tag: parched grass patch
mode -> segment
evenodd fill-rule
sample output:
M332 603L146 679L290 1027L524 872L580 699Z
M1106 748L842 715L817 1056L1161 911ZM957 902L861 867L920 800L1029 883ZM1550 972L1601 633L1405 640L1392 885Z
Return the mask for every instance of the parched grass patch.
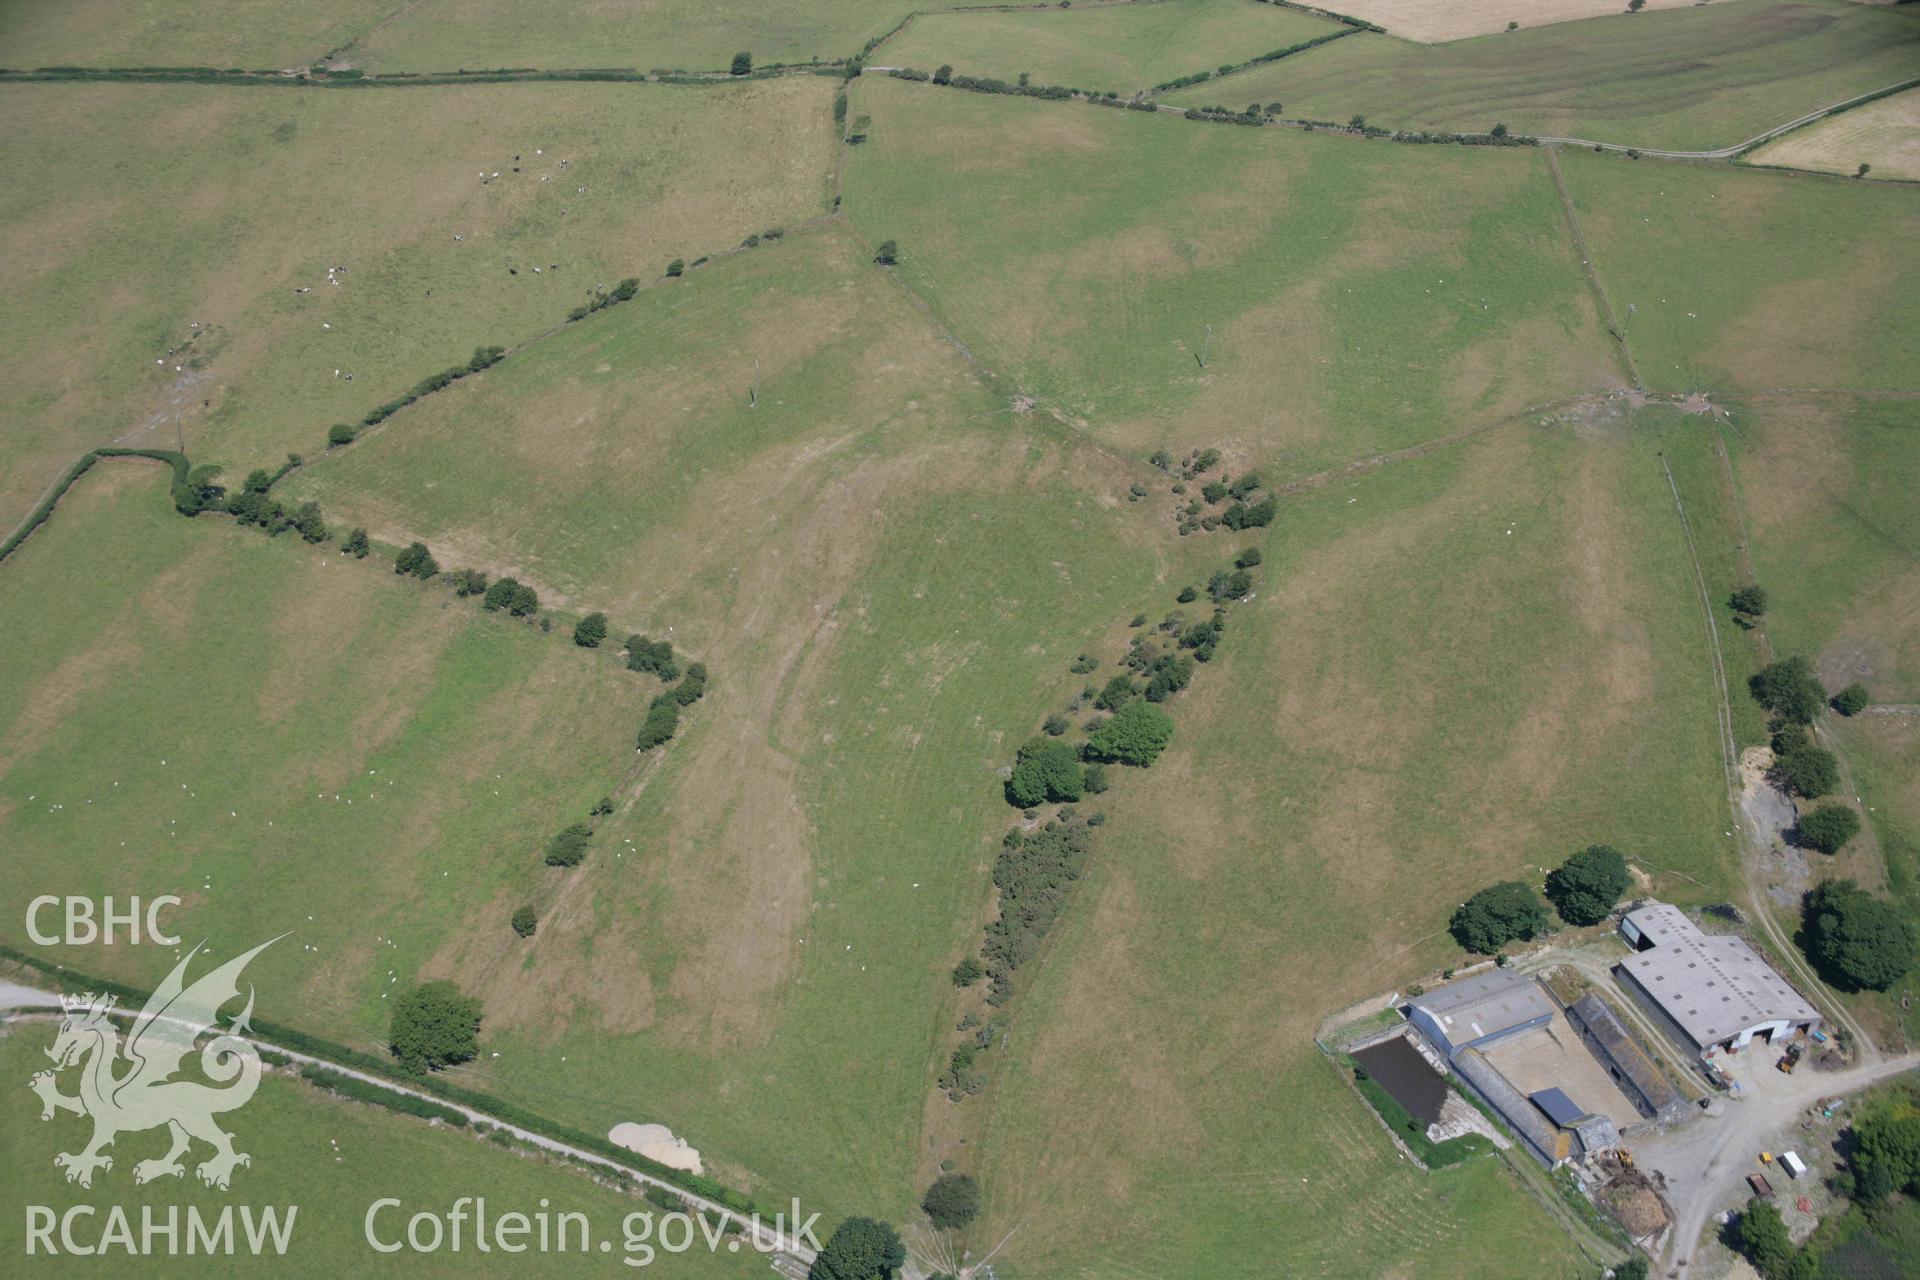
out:
M169 1255L165 1235L155 1235L155 1251L144 1257L111 1250L115 1275L176 1276L187 1263L187 1230L191 1211L211 1228L225 1209L233 1211L236 1248L245 1249L240 1206L295 1212L286 1255L229 1260L230 1274L254 1271L305 1280L351 1275L472 1276L477 1264L470 1220L459 1251L399 1252L397 1264L367 1245L364 1222L375 1200L392 1197L402 1205L380 1209L373 1221L381 1243L404 1241L408 1218L421 1210L444 1215L459 1196L485 1197L490 1215L521 1213L583 1213L590 1222L589 1263L578 1246L578 1228L569 1228L567 1252L529 1250L513 1259L517 1274L576 1277L583 1268L610 1265L597 1247L608 1238L620 1258L625 1216L651 1206L552 1157L539 1157L373 1106L341 1100L286 1074L268 1074L251 1102L218 1121L253 1162L235 1171L229 1192L203 1187L191 1167L211 1150L196 1142L183 1177L135 1184L132 1165L166 1151L165 1128L123 1133L113 1147L114 1169L97 1174L91 1191L66 1183L53 1163L55 1153L80 1149L91 1126L86 1119L65 1114L42 1124L34 1098L8 1110L0 1129L11 1157L0 1172L0 1195L13 1205L47 1205L57 1216L78 1205L97 1206L97 1214L74 1218L76 1243L98 1243L108 1223L104 1197L125 1210L138 1243L145 1207L162 1227L175 1212L179 1222L176 1251ZM697 1248L679 1256L657 1251L648 1271L693 1280L764 1275L766 1259L744 1248L739 1254ZM55 1023L25 1020L0 1039L0 1066L17 1081L45 1068ZM9 1274L29 1278L74 1274L71 1256L28 1251L24 1213L0 1218L0 1244L15 1260ZM274 989L261 984L260 1007L270 1004ZM73 1092L73 1072L62 1087Z
M1167 0L1151 3L1060 10L932 14L919 16L875 55L876 62L931 71L946 63L962 74L1011 80L1027 72L1035 84L1072 86L1092 92L1114 91L1124 95L1188 74L1206 72L1341 30L1340 24L1316 16L1250 0Z
M1428 48L1370 32L1238 75L1176 92L1167 99L1182 106L1281 101L1288 117L1345 123L1356 113L1384 128L1482 133L1503 122L1514 133L1574 137L1647 148L1704 150L1732 146L1807 113L1912 78L1920 39L1920 18L1901 10L1831 0L1743 0L1682 9L1604 17L1569 26L1529 27Z
M1821 172L1854 175L1863 164L1871 166L1868 179L1920 181L1920 90L1908 90L1850 110L1789 133L1744 156L1744 161L1756 165L1775 165Z
M1457 960L1446 917L1467 894L1503 878L1537 882L1569 852L1601 838L1631 852L1665 894L1708 901L1739 883L1714 730L1715 700L1696 593L1654 443L1618 424L1505 427L1471 443L1295 497L1262 540L1264 588L1236 610L1207 680L1182 696L1180 734L1151 772L1106 798L1111 817L1049 959L1035 971L1009 1061L1001 1063L983 1166L990 1239L1015 1224L1027 1264L1068 1270L1123 1256L1160 1275L1201 1249L1237 1257L1257 1248L1275 1271L1578 1274L1570 1245L1536 1224L1524 1253L1482 1249L1485 1232L1521 1232L1536 1220L1496 1162L1475 1162L1424 1183L1405 1166L1311 1039L1322 1018L1356 999ZM1148 1247L1100 1231L1120 1206L1124 1220L1160 1223Z
M41 489L86 448L115 442L175 448L239 474L293 452L322 453L332 423L349 423L484 345L512 346L547 329L627 275L655 281L671 259L725 250L750 234L822 212L831 158L830 83L812 77L721 88L534 84L399 90L60 84L0 85L11 141L0 161L0 336L12 354L0 378L8 429L0 453L0 526L11 527Z
M1920 210L1904 189L1722 167L1701 167L1568 150L1560 162L1599 273L1649 389L1670 392L1704 391L1725 398L1745 390L1906 391L1920 388L1920 263L1897 247L1920 234Z
M1454 0L1341 0L1340 11L1370 22L1401 38L1432 44L1504 30L1513 21L1528 29L1623 13L1625 5L1618 0L1529 0L1523 9L1510 13L1494 5L1463 5ZM1696 4L1698 0L1649 0L1646 11Z
M1284 131L1205 126L1137 112L975 95L886 79L855 86L855 109L872 113L871 141L856 149L847 177L847 209L868 237L899 242L901 275L971 350L1016 388L1088 427L1099 439L1142 457L1203 442L1222 446L1230 463L1284 478L1450 435L1534 404L1604 387L1617 380L1542 155L1531 149L1412 148Z

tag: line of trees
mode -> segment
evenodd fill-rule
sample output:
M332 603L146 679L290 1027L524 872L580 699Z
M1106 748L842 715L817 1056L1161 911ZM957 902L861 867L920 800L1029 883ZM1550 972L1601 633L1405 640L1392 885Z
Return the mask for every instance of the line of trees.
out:
M1551 920L1540 895L1522 881L1506 881L1484 888L1458 907L1450 918L1449 931L1464 950L1493 956L1510 942L1530 940L1548 929ZM1625 856L1609 845L1594 844L1572 855L1546 877L1545 895L1565 923L1583 927L1605 920L1632 883Z

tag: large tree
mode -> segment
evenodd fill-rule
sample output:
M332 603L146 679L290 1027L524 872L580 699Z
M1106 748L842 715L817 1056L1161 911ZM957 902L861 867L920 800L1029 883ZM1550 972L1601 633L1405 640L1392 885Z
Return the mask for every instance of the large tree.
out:
M1914 926L1897 907L1866 892L1849 879L1824 883L1807 895L1803 906L1803 934L1809 955L1836 984L1846 988L1885 990L1910 970L1919 941Z
M1843 804L1828 802L1800 816L1797 826L1797 842L1831 855L1844 846L1857 834L1860 827L1860 818L1854 810Z
M1144 767L1149 766L1169 743L1174 729L1173 718L1157 705L1144 702L1129 703L1094 731L1088 745L1090 754L1097 758Z
M1060 740L1037 737L1022 745L1006 787L1009 802L1017 807L1026 808L1049 801L1074 802L1081 798L1084 788L1084 773L1076 751L1070 744Z
M1819 747L1807 745L1796 748L1776 757L1772 771L1775 780L1793 794L1808 800L1832 793L1839 787L1838 763L1833 754Z
M402 991L392 1005L389 1048L408 1070L422 1072L471 1060L478 1052L477 1036L482 1016L480 1000L463 995L450 981L434 981Z
M1790 721L1810 724L1826 701L1826 692L1815 675L1810 660L1803 656L1796 656L1771 663L1750 678L1750 689L1755 699L1770 710Z
M969 1174L951 1173L942 1176L929 1187L922 1200L922 1207L934 1227L941 1229L959 1229L971 1222L978 1213L980 1194L978 1184Z
M1575 854L1547 876L1546 895L1564 920L1573 925L1592 925L1604 919L1632 881L1625 860L1618 851L1607 845L1594 845Z
M1496 954L1508 941L1531 938L1548 925L1548 913L1536 894L1524 883L1512 881L1496 884L1480 891L1457 909L1450 922L1450 931L1463 948L1483 954Z
M842 1222L819 1252L808 1272L808 1280L889 1280L906 1260L905 1248L898 1234L888 1224L869 1218L855 1216Z

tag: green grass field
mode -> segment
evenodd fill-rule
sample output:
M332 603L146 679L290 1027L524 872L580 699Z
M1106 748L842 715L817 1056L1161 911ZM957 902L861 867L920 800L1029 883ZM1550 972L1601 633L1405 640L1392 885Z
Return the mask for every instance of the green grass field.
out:
M995 98L886 80L856 86L855 110L872 113L871 141L855 150L847 178L847 207L870 239L899 241L903 275L961 340L1004 379L1118 447L1142 457L1161 447L1220 445L1233 463L1291 476L1425 441L1619 382L1542 156L1536 151L1397 147L1338 137L1215 126L1085 105Z
M0 56L9 69L26 69L49 65L101 67L189 66L259 70L306 65L368 29L393 11L385 0L345 0L320 6L291 3L287 0L225 0L220 4L187 6L151 0L0 0Z
M0 287L9 297L0 332L13 357L0 377L0 527L9 528L83 449L115 441L173 447L177 428L194 456L244 470L323 448L330 423L350 421L487 343L511 346L557 323L594 288L633 274L651 283L671 260L725 250L748 234L820 213L832 162L828 81L807 78L720 89L541 84L385 91L51 84L0 86L0 103L16 134L0 161Z
M1484 133L1500 122L1516 133L1574 137L1647 148L1708 149L1732 146L1811 111L1911 78L1920 46L1920 19L1902 10L1827 0L1744 0L1739 4L1621 15L1484 36L1428 48L1378 34L1365 34L1227 78L1171 93L1166 100L1183 106L1282 102L1285 117L1346 123L1356 113L1378 128Z
M1920 349L1907 337L1920 331L1920 266L1894 246L1920 230L1920 213L1905 191L1865 184L1718 167L1704 168L1573 151L1561 154L1561 164L1599 273L1650 390L1669 392L1703 391L1723 398L1749 391L1900 392L1920 389Z
M915 11L951 7L955 0L682 0L613 7L574 0L532 8L502 0L424 0L395 15L346 50L354 63L378 72L493 67L627 67L705 71L726 70L735 52L750 51L757 65L848 58L858 53L867 40L883 35Z
M1079 1277L1594 1276L1601 1266L1502 1157L1421 1174L1313 1041L1330 1015L1463 963L1446 920L1467 895L1604 841L1625 850L1658 896L1687 905L1742 900L1747 887L1729 820L1711 647L1673 489L1686 506L1744 747L1766 737L1744 681L1771 653L1809 652L1832 687L1859 677L1890 710L1826 725L1872 828L1838 861L1920 909L1920 463L1911 438L1920 379L1920 213L1898 185L1534 147L1427 146L961 91L874 75L844 86L859 145L840 145L833 77L802 75L709 86L535 83L343 90L28 83L0 86L14 145L0 156L0 535L85 448L120 440L245 470L305 453L274 496L540 591L550 632L325 547L174 513L159 465L102 461L0 570L0 943L144 987L171 968L172 948L34 948L20 906L38 894L181 896L172 927L226 955L291 930L253 965L261 1018L379 1054L395 991L441 977L483 1000L482 1055L448 1077L590 1134L627 1120L669 1124L728 1186L929 1236L915 1201L946 1160L982 1180L982 1217L954 1241L1006 1280ZM1920 45L1914 13L1821 0L1741 0L1421 47L1366 33L1179 96L1380 125L1573 132L1712 146L1901 75ZM312 18L261 0L179 19L146 2L52 13L0 0L1 63L305 59L330 47L372 72L513 66L691 67L850 55L912 11L906 0L528 6L441 0ZM1150 771L1115 767L1094 850L1057 926L1020 973L979 1094L956 1104L935 1084L978 993L950 980L992 916L1012 753L1195 585L1251 547L1263 556L1212 660L1168 706L1178 729ZM575 1172L278 1079L232 1125L256 1158L236 1196L304 1205L300 1254L219 1274L380 1274L359 1227L373 1197L574 1201L611 1225L638 1203ZM1309 38L1329 22L1248 0L921 14L871 61L1126 90ZM45 1027L0 1032L5 1253L22 1248L20 1204L77 1200L50 1162L77 1122L41 1126L23 1084ZM1283 489L1269 528L1175 536L1183 495L1149 456L1205 449ZM660 684L619 662L629 632L668 638L713 679L665 751L636 756L633 736ZM485 343L514 353L327 453L325 434ZM543 867L546 840L611 797L578 869ZM1858 1006L1876 1029L1914 1034L1914 978ZM1724 597L1751 580L1772 593L1765 633L1738 630ZM104 1196L209 1203L194 1187L132 1190L133 1137ZM655 1264L687 1276L765 1274L764 1259L702 1256ZM638 294L569 326L567 310L629 274ZM611 614L612 644L588 652L567 631L589 609ZM442 1254L389 1269L470 1274L503 1261Z
M1249 0L1165 0L1159 3L1046 11L930 14L918 17L874 55L876 63L929 70L950 63L958 73L1012 80L1024 71L1034 82L1127 94L1181 76L1232 64L1341 30L1333 21Z
M380 1210L374 1229L383 1244L402 1237L408 1215L425 1210L444 1215L459 1196L485 1196L489 1214L583 1212L592 1226L593 1260L582 1259L575 1228L569 1253L528 1251L510 1259L516 1274L577 1276L596 1268L617 1275L626 1255L625 1218L652 1206L569 1165L503 1148L472 1135L331 1096L287 1075L269 1074L250 1103L220 1121L254 1162L236 1171L228 1193L202 1187L190 1168L182 1179L134 1185L131 1166L165 1151L165 1132L126 1133L113 1145L114 1165L87 1190L67 1184L53 1164L54 1153L77 1150L89 1131L88 1121L64 1114L45 1124L23 1081L48 1064L42 1052L53 1040L51 1022L20 1019L0 1031L0 1068L15 1087L0 1114L0 1141L10 1155L0 1176L0 1197L17 1210L0 1221L0 1246L10 1259L9 1275L32 1278L95 1275L108 1266L118 1275L200 1275L241 1277L466 1276L503 1257L476 1254L469 1220L462 1251L380 1253L366 1243L364 1223L370 1206L382 1198L398 1198L403 1208ZM138 1239L142 1207L151 1206L163 1223L170 1205L179 1207L183 1255L188 1205L210 1220L226 1206L297 1207L285 1256L167 1256L163 1237L155 1237L157 1256L136 1260L119 1251L95 1258L27 1253L25 1205L42 1205L61 1215L76 1205L96 1206L96 1216L75 1219L80 1244L98 1242L109 1205L125 1209ZM750 1251L709 1253L702 1244L686 1253L657 1252L642 1274L699 1279L764 1275L767 1262ZM608 1255L596 1253L602 1238L615 1245ZM71 1072L60 1083L64 1093L75 1089ZM192 1159L204 1158L207 1149L196 1144Z
M1739 874L1726 826L1705 643L1691 577L1653 442L1623 419L1505 428L1459 449L1395 465L1293 500L1266 538L1258 598L1237 608L1222 653L1175 709L1181 729L1167 758L1107 797L1112 820L1055 951L1017 1022L1010 1074L988 1099L986 1242L1018 1225L1021 1255L1038 1273L1179 1274L1204 1254L1213 1274L1588 1274L1560 1236L1537 1230L1517 1191L1492 1162L1422 1178L1394 1164L1386 1138L1310 1042L1318 1021L1348 1003L1459 962L1444 927L1453 905L1488 882L1516 876L1534 883L1570 851L1599 840L1617 844L1679 901L1716 900Z

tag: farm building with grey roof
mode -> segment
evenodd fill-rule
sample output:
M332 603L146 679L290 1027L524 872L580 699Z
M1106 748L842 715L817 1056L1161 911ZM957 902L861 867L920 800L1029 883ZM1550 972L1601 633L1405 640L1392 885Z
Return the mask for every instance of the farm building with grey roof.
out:
M1532 978L1497 967L1489 972L1458 981L1409 1000L1409 1018L1445 1056L1452 1057L1462 1049L1483 1046L1501 1038L1547 1024L1557 1008L1543 988Z
M1615 967L1624 987L1654 1012L1679 1042L1702 1054L1715 1047L1742 1048L1759 1035L1768 1039L1821 1025L1820 1013L1742 938L1705 934L1676 907L1653 901L1626 914L1620 932L1638 950Z

